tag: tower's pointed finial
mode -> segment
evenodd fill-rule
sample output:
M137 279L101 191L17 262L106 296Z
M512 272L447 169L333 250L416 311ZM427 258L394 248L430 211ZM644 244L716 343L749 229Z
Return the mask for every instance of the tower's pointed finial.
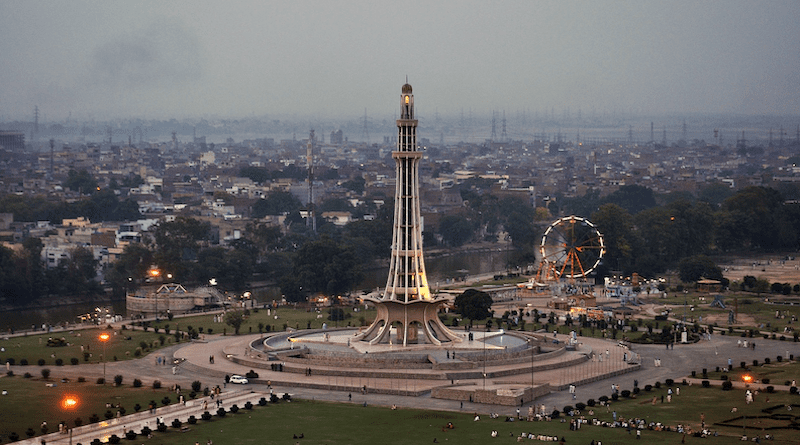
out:
M408 77L406 74L406 82L405 82L407 85L408 81Z

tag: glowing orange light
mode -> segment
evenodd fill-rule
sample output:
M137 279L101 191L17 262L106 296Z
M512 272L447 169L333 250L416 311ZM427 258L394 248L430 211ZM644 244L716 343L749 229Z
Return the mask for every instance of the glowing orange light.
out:
M150 271L149 269L149 273L152 277L156 277L160 275L160 271L157 269L151 269Z
M108 340L110 337L110 335L106 333L102 333L99 337L100 340L104 342Z
M65 409L72 409L76 408L79 402L78 401L77 397L71 396L66 396L62 401L62 407Z
M749 375L743 375L742 378L743 381L747 383L751 383L753 379L753 377Z

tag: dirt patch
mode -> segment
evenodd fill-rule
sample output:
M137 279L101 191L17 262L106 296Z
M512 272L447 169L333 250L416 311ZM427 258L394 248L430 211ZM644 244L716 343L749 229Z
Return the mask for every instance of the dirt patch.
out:
M793 259L784 255L776 256L740 257L730 257L722 259L718 259L718 266L722 268L724 276L732 281L741 281L743 277L748 275L766 279L771 283L775 282L796 284L800 282L800 258L796 257Z

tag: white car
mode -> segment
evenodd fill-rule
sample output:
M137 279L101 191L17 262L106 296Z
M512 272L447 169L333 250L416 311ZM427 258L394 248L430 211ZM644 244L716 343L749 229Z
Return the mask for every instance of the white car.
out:
M230 378L229 382L233 384L247 384L249 383L248 379L242 376L238 375L232 375Z

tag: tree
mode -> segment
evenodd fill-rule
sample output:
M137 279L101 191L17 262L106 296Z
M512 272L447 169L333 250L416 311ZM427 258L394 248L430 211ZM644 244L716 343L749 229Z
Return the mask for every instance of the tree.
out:
M458 247L469 241L473 235L473 227L463 216L445 216L440 220L439 227L439 232L446 244L453 247Z
M591 217L591 221L596 224L605 241L606 249L606 254L604 258L602 268L607 270L618 268L630 273L633 264L634 252L637 244L634 229L633 218L625 209L615 204L603 204Z
M652 190L646 187L638 185L626 185L621 187L616 191L607 196L604 200L605 203L610 203L615 204L623 208L633 215L643 210L657 206L656 205L655 197Z
M201 242L207 241L210 235L210 224L191 218L179 217L172 221L162 221L154 228L154 236L158 247L155 257L158 265L161 269L177 276L188 278L191 269L186 260L193 260L197 257Z
M77 191L82 194L92 194L97 191L98 185L97 181L85 169L78 172L71 170L68 173L68 177L64 184L69 190Z
M488 293L472 289L468 289L460 295L456 297L454 303L456 311L464 317L473 320L483 320L491 316L490 308L493 302L491 297Z
M296 197L289 192L281 191L273 191L264 198L257 201L252 207L251 216L254 218L262 218L268 215L280 215L299 211L304 206Z
M237 310L230 310L225 313L224 320L225 323L233 328L234 328L234 334L238 336L240 328L244 321L244 315L243 311Z
M361 262L353 247L338 243L327 235L323 235L319 240L308 242L298 249L293 258L291 274L282 278L280 285L282 293L291 301L301 301L308 292L321 292L329 295L346 294L362 279Z
M715 264L711 259L703 255L689 256L680 261L679 266L679 278L686 283L692 283L704 278L721 281L724 279L722 269Z

